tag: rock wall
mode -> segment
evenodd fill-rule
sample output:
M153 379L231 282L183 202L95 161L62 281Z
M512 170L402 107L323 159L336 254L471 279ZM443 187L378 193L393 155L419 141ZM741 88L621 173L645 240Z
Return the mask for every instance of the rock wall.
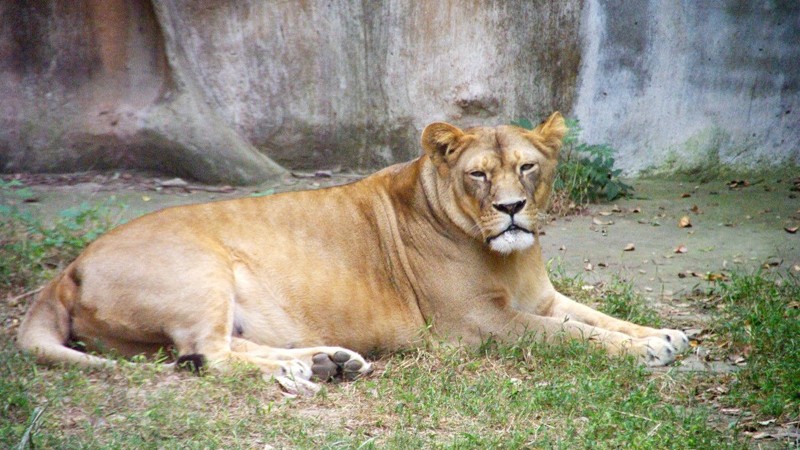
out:
M536 121L556 109L579 119L587 142L608 143L619 150L618 161L629 173L650 167L704 167L711 163L799 162L800 3L787 1L666 2L649 0L632 4L618 0L525 0L408 2L404 0L266 1L91 0L53 1L0 0L0 171L63 171L125 167L151 169L210 182L255 183L283 173L285 169L370 169L417 156L419 131L429 122L443 120L461 125L506 123L521 116Z
M0 96L3 100L0 134L0 167L4 171L31 170L53 171L113 167L153 168L207 181L256 182L281 172L272 159L289 168L371 169L416 156L420 129L433 120L448 120L463 124L487 121L504 123L518 116L542 117L555 109L570 110L580 58L578 36L580 2L515 1L477 2L337 1L151 1L95 0L35 2L1 0L0 13Z
M739 165L800 163L800 3L793 1L752 2L736 0L717 2L676 2L653 0L638 2L636 8L621 0L586 0L581 26L582 54L578 92L574 112L583 129L582 137L592 143L609 143L618 150L618 163L630 173L649 168L682 170L700 172L722 163Z
M181 45L173 31L162 27L158 9L146 1L94 0L58 2L16 0L0 2L0 168L4 171L66 171L126 167L152 169L208 181L251 183L281 173L282 169L223 123L198 93L191 74L187 74L176 57Z
M555 108L568 109L572 103L579 56L577 36L581 5L523 1L473 2L416 2L386 1L291 2L265 1L214 2L163 2L168 29L179 30L186 67L194 74L203 95L231 128L283 165L295 168L373 168L417 156L419 131L432 120L473 121L506 119L522 114L543 115Z

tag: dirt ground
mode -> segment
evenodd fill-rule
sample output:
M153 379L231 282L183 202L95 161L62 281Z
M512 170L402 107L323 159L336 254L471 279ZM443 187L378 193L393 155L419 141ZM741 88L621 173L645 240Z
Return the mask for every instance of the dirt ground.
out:
M800 274L800 182L798 177L765 176L750 180L715 181L702 184L655 179L629 180L635 189L635 197L608 204L592 205L580 214L554 218L545 226L545 234L541 239L545 256L568 277L580 274L586 288L619 278L631 282L655 306L685 329L699 329L703 326L689 294L702 291L731 272L763 270ZM138 173L93 173L62 175L16 175L17 179L33 189L34 196L18 205L40 214L47 220L68 207L104 202L110 205L126 205L120 214L124 220L170 206L305 189L314 189L353 181L361 176L325 172L293 173L274 183L255 187L210 186ZM733 370L732 366L718 362L714 367L695 358L686 358L681 366L686 370ZM3 176L7 181L15 176Z

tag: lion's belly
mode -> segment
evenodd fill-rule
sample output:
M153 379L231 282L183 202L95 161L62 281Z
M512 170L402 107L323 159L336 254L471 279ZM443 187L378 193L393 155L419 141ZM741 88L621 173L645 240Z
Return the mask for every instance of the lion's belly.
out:
M325 345L346 347L359 352L390 350L406 347L419 337L425 325L413 299L396 285L382 278L386 274L352 270L336 263L326 267L313 267L296 263L289 267L279 264L262 266L257 272L247 265L237 265L234 270L236 285L233 334L260 344L288 348Z

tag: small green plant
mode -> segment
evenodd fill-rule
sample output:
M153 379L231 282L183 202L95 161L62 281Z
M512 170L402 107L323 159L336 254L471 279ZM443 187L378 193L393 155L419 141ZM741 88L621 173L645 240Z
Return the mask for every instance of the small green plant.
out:
M0 204L0 287L11 290L21 288L30 288L76 257L84 247L119 222L119 215L114 212L121 207L107 204L92 204L84 203L79 206L61 211L55 221L48 225L29 211L19 208L18 203L32 196L31 190L15 180L7 182L0 180L0 197L10 200L5 204Z
M578 141L581 130L578 120L568 119L567 124L569 131L564 140L564 145L560 153L558 169L554 183L554 194L551 209L557 213L565 212L571 203L578 206L603 200L612 201L618 198L630 195L633 191L633 187L623 182L620 178L621 170L614 168L614 149L607 145L592 145ZM534 129L532 123L526 119L519 119L511 124L527 129Z

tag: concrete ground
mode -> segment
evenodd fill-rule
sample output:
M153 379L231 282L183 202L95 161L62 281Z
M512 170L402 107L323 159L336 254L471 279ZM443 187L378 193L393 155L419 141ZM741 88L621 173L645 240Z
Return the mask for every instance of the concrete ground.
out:
M615 275L631 281L647 296L655 300L681 297L708 283L707 278L717 277L733 271L750 272L759 268L800 272L800 233L791 233L800 223L800 192L792 191L793 179L763 179L731 186L730 182L718 181L700 184L662 180L632 180L636 197L618 201L613 204L592 205L588 215L559 218L550 224L542 240L545 256L563 265L567 274L583 273L586 281L601 281Z

